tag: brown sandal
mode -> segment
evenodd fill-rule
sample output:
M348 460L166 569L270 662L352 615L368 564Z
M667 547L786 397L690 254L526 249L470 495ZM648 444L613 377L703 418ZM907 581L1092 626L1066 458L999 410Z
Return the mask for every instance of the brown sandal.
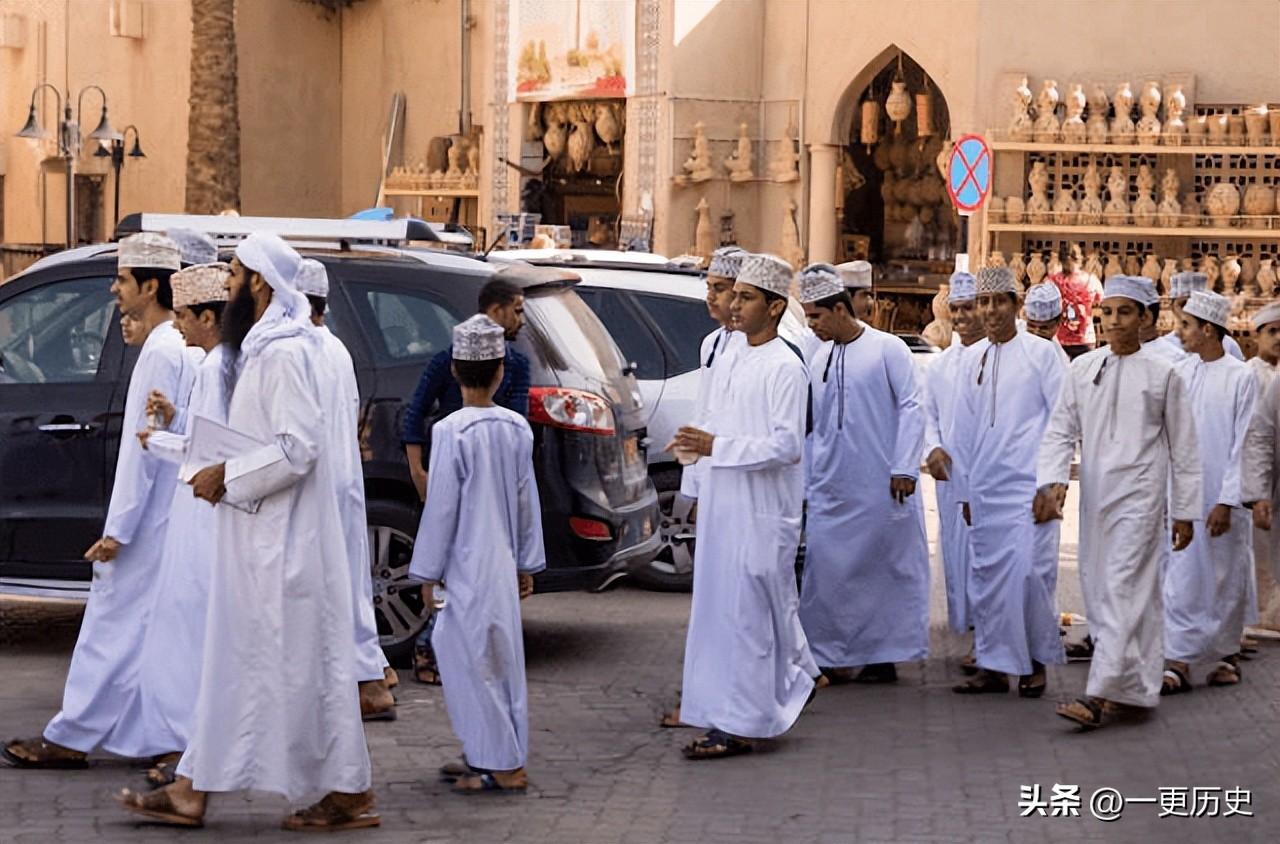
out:
M1081 697L1069 703L1059 705L1056 710L1056 714L1074 722L1083 730L1091 730L1105 726L1108 722L1105 706L1106 702L1100 698L1086 697Z
M9 742L0 752L0 760L12 767L31 769L53 769L64 770L83 769L88 767L87 754L46 741L41 737L23 740L17 738Z
M145 795L135 793L128 789L123 789L116 797L117 801L125 810L153 821L169 825L192 828L203 828L203 817L186 815L177 810L168 791L162 788Z
M1001 674L980 668L978 673L970 680L952 687L954 693L967 695L986 694L1006 694L1009 690L1009 685L1007 677Z
M515 783L506 785L500 782L493 772L483 772L474 770L467 774L458 778L451 790L455 793L466 795L511 793L520 795L528 790L528 780L521 768L520 776Z
M680 721L680 707L678 706L673 709L663 713L659 723L659 727L668 729L685 728L692 726Z
M373 811L374 801L371 791L358 795L331 792L318 802L307 808L293 813L282 822L282 828L289 831L328 832L376 827L381 825L380 815Z
M1213 672L1208 675L1206 682L1207 686L1216 687L1233 686L1241 683L1242 677L1239 665L1228 658L1218 662Z

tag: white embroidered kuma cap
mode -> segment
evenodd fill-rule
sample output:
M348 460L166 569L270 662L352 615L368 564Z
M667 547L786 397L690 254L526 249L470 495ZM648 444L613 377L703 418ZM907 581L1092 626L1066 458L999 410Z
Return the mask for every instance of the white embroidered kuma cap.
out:
M462 361L485 361L505 358L505 330L486 315L476 314L453 328L452 359Z

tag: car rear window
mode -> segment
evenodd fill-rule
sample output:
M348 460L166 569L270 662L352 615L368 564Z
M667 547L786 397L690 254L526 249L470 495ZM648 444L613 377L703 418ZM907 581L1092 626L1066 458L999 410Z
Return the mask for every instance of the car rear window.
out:
M526 295L525 314L528 326L535 336L545 364L554 371L575 371L604 382L616 377L624 364L619 349L597 316L575 292L570 290L559 290L552 292Z
M636 377L643 380L660 380L666 377L667 363L662 347L648 325L640 319L626 300L630 294L620 291L596 288L590 289L579 287L577 292L600 319L629 362L635 365Z

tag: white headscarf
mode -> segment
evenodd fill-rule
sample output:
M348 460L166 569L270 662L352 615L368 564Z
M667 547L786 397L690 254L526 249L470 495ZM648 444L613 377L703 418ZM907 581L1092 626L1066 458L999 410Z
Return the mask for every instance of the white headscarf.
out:
M255 232L243 240L235 249L235 256L247 268L260 274L273 291L272 301L263 315L250 330L241 346L242 356L258 354L270 341L297 335L312 338L310 318L310 306L304 295L295 288L294 281L302 261L298 253L276 235Z

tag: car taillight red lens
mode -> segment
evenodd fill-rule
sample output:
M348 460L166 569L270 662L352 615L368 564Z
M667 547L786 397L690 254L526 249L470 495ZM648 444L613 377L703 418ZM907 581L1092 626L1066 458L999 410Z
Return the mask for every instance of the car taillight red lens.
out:
M530 421L565 429L603 435L612 435L615 431L613 412L608 402L600 396L584 391L554 387L532 387L529 393Z
M569 524L572 531L581 538L598 541L607 541L612 539L610 527L605 523L592 519L577 517L569 517Z

